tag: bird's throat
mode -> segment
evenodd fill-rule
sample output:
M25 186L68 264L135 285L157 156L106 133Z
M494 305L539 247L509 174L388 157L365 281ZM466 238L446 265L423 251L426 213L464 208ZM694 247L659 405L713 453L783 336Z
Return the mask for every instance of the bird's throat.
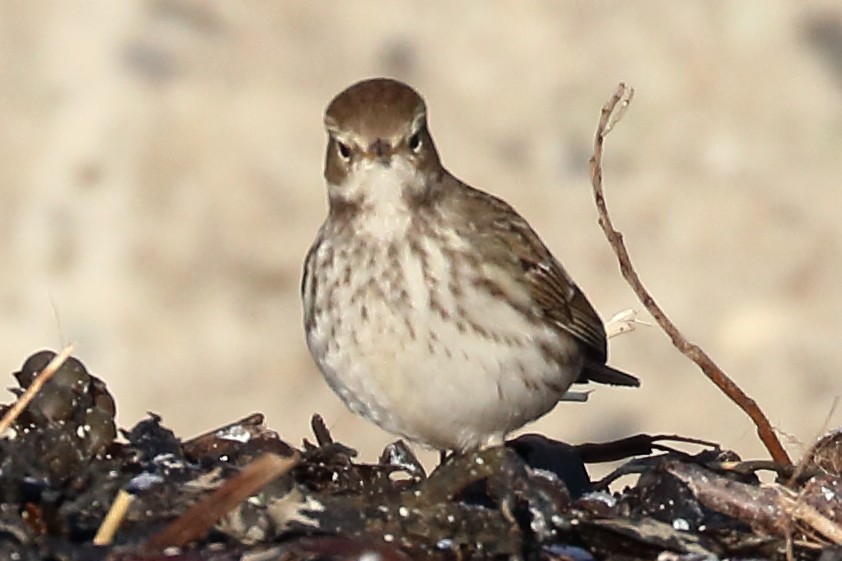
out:
M412 218L413 201L421 195L426 187L425 177L418 169L403 159L395 158L388 167L377 162L364 162L354 168L339 185L329 185L331 205L353 205L355 211L351 217L358 232L385 241L392 241L405 236Z

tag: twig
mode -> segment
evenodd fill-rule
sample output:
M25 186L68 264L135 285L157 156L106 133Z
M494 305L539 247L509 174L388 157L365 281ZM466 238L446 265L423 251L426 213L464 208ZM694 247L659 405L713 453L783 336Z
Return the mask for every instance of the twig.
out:
M148 540L146 548L153 551L162 551L169 547L181 547L193 540L201 538L221 517L248 497L255 493L267 484L293 468L299 462L300 456L297 451L290 457L284 457L271 453L265 453L250 463L237 475L228 480L212 493L192 506L183 514L168 526Z
M621 272L639 299L670 339L675 347L698 366L708 378L746 413L755 424L759 436L774 461L786 465L791 465L791 460L779 440L771 424L755 401L751 398L729 378L699 346L688 341L668 317L643 285L633 266L621 233L615 229L608 212L602 185L602 160L604 139L621 118L633 98L633 89L620 82L616 91L602 109L595 137L593 154L590 160L590 172L594 196L599 215L599 223L619 262Z
M797 480L801 478L802 472L813 464L815 455L820 447L824 443L822 436L830 425L831 419L839 403L839 396L836 396L833 400L830 408L821 426L822 427L813 438L809 447L803 454L801 459L795 467L795 469L786 484L787 487L792 488Z
M786 525L785 550L787 561L794 561L793 542L793 528L796 517L799 513L812 528L827 537L835 540L837 544L842 542L842 528L833 521L822 516L820 512L805 503L805 495L810 486L809 481L798 493L795 499L795 505L789 508L790 519ZM793 492L794 483L803 477L805 471L812 467L815 472L818 466L814 465L814 456L823 443L821 435L826 432L839 401L839 396L836 396L833 401L820 430L813 438L809 447L802 455L801 459L795 466L792 474L785 484L783 491ZM784 501L782 492L781 502L786 509L786 505Z
M793 531L792 523L796 522L813 531L834 544L842 544L842 527L819 511L815 506L804 501L789 489L780 485L756 486L746 484L723 477L691 463L672 462L663 468L684 483L702 505L712 510L743 520L754 528L770 534L785 537ZM816 499L819 495L813 495L812 500Z
M775 486L780 496L780 500L785 512L791 516L793 520L802 522L815 531L835 544L842 544L842 527L834 521L820 512L813 506L802 501L800 494L795 497L790 496L792 491L782 486Z
M6 413L0 421L0 435L3 435L40 390L43 385L52 377L70 356L74 348L74 344L69 344L49 362L42 372L37 375L30 385L14 404Z
M113 538L123 521L130 506L136 497L121 488L99 528L93 540L93 545L101 546L108 545L112 542Z

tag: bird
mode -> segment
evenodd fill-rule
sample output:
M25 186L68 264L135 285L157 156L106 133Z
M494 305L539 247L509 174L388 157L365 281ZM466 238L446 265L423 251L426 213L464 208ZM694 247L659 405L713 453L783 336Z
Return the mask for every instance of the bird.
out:
M327 140L324 174L327 188L328 214L306 256L301 286L304 327L308 349L326 381L349 409L387 431L431 449L466 453L504 444L507 434L551 411L573 383L593 382L623 386L639 386L639 378L608 366L605 327L590 302L526 220L509 204L456 178L443 166L428 126L426 102L414 88L400 81L383 77L362 80L341 91L328 104L324 118Z

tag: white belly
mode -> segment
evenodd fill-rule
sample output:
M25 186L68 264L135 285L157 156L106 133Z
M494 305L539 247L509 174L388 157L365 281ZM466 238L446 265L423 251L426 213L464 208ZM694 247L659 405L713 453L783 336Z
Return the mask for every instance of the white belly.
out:
M349 248L322 246L315 256L316 266L332 280L317 285L314 295L317 310L307 340L311 350L329 384L353 411L365 416L387 430L438 449L467 449L501 442L505 434L548 412L582 369L578 358L565 366L549 362L540 345L552 345L557 351L568 345L572 355L577 356L574 343L471 282L484 277L493 279L511 298L526 298L517 285L508 285L490 269L479 270L462 261L456 271L437 243L423 237L415 249L405 242L371 242L348 261L355 263L349 270L336 264L335 255ZM454 272L462 281L454 284ZM458 239L447 241L458 247Z

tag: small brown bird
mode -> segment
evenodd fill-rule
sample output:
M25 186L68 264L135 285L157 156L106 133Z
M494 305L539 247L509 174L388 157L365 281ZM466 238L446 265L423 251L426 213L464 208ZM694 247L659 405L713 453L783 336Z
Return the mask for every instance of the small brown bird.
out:
M389 431L436 449L465 451L502 444L507 434L550 411L573 383L595 382L638 387L639 379L608 366L604 325L584 295L525 220L507 202L462 183L442 166L427 125L426 103L414 89L396 80L380 78L358 82L337 95L326 109L325 122L328 138L325 170L330 210L307 256L301 288L307 344L325 379L350 409Z

